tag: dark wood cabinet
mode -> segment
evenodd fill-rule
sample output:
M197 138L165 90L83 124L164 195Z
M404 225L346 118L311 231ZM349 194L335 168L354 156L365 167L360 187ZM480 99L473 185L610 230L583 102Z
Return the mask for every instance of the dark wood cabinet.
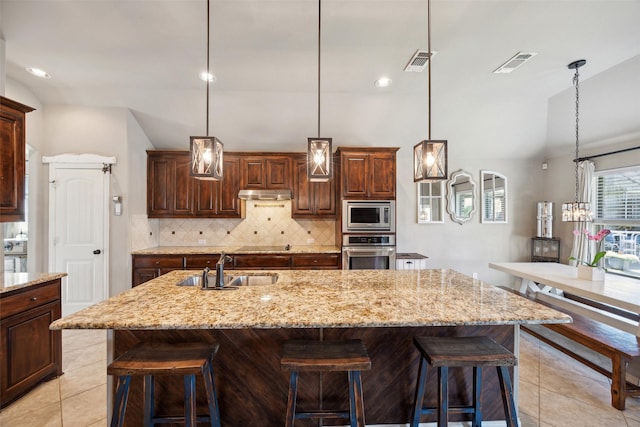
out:
M61 279L51 281L2 294L0 298L2 309L0 316L0 407L3 407L32 389L41 382L62 374L61 331L49 331L49 324L61 317Z
M337 174L340 180L340 194L343 199L396 199L396 153L398 148L363 147L355 148L339 147L336 153L339 165Z
M240 160L238 156L230 155L224 155L223 162L223 178L221 181L193 179L194 191L194 216L199 217L236 218L240 218L242 215L240 199L237 198L240 187Z
M214 218L240 218L242 214L241 205L237 195L240 188L240 162L238 156L224 155L223 180L219 181L207 180L199 180L190 176L190 156L188 151L148 151L147 170L147 213L150 218L195 218L199 217Z
M243 154L240 159L240 167L242 172L241 185L243 189L291 189L291 155L287 154L270 155L266 155Z
M174 270L179 270L184 268L184 257L181 255L133 255L132 268L132 286L134 287L153 279L161 275Z
M26 125L26 113L33 111L33 108L0 96L0 222L9 222L24 221L25 183L25 157L26 147L25 143Z
M332 179L326 182L310 182L307 176L307 164L306 155L300 155L295 157L293 161L292 204L292 218L297 219L332 218L336 218L336 203L335 196L336 180Z
M292 257L292 262L291 267L294 269L340 269L341 256L337 253L331 253L329 254L294 254Z
M291 264L291 255L269 254L237 254L233 255L233 267L236 269L289 269Z

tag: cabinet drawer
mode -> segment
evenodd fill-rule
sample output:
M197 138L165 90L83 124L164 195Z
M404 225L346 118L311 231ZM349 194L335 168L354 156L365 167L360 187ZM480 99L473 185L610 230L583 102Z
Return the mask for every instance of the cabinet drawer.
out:
M427 269L427 264L426 259L396 259L396 269L401 270L410 270Z
M294 255L292 258L292 268L339 268L339 254L303 254L301 255Z
M187 255L184 259L184 263L185 269L200 268L208 267L214 269L217 262L220 257L220 254L208 254L206 255Z
M133 266L134 268L143 267L151 267L155 268L168 267L172 267L176 269L183 269L183 257L175 255L164 255L160 256L152 255L134 255Z
M245 255L234 255L234 267L238 269L247 268L261 268L268 269L272 268L281 269L288 269L290 266L291 255L257 255L247 254Z
M33 308L37 307L46 303L60 299L60 282L59 280L44 286L40 286L33 289L28 288L25 291L5 297L1 299L2 311L2 318L5 318L14 314Z

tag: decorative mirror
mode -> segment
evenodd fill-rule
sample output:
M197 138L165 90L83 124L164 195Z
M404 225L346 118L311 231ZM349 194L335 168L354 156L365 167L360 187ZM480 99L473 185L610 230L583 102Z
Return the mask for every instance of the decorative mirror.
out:
M471 175L467 172L460 170L453 173L448 182L448 202L447 209L453 222L461 224L470 220L475 212L477 203L475 198L476 184L473 180Z
M417 223L444 223L444 208L445 200L444 181L442 180L421 182L416 184L417 188Z
M481 173L481 222L486 223L507 223L507 180L505 176L496 172L483 170Z

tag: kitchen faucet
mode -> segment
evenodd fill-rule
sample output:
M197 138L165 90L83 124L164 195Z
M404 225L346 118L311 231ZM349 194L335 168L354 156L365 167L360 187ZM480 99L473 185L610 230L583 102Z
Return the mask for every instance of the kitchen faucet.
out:
M223 288L225 284L224 281L224 266L225 262L231 262L233 259L224 252L222 252L220 257L216 265L216 285L215 283L216 288Z
M233 259L223 251L216 265L216 279L215 288L224 288L225 285L224 280L224 266L225 262L231 262ZM209 267L205 267L203 271L202 278L202 289L209 289L208 276L210 271Z

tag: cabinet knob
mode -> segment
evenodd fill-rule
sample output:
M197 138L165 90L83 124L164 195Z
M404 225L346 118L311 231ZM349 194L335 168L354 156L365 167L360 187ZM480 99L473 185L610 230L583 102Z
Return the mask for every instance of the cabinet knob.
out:
M406 261L406 264L413 264L413 262L411 261Z
M34 296L30 298L30 301L34 302L37 301L37 297L35 296Z

